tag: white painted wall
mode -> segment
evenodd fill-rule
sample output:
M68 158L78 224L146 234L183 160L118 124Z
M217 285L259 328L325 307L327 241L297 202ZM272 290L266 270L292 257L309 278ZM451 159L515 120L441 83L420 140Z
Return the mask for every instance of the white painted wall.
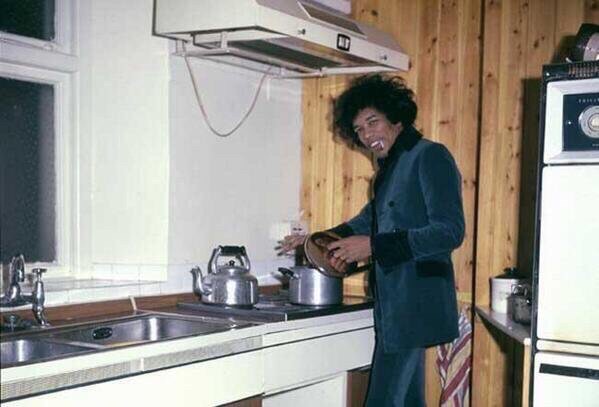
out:
M164 40L151 36L152 0L139 0L123 2L118 0L88 1L91 8L90 40L82 50L89 71L88 82L83 85L90 87L90 98L82 103L90 103L92 146L92 243L94 263L166 264L168 260L169 139L168 126L168 50Z
M211 132L200 113L189 76L182 58L171 58L170 108L170 170L169 263L207 262L213 248L220 245L245 245L251 260L262 262L273 259L276 241L270 239L269 230L274 223L298 217L301 147L300 139L301 121L301 82L266 79L253 112L237 132L226 138L219 137ZM221 131L231 129L241 118L248 108L260 81L261 74L208 61L190 60L207 113L214 127Z
M118 279L167 279L173 292L190 286L191 277L184 272L190 264L207 262L213 248L220 244L245 246L259 276L269 275L278 261L269 231L273 224L282 220L298 218L299 204L301 144L301 81L267 80L253 112L239 130L228 138L220 138L210 132L199 112L189 76L182 58L169 55L168 40L151 36L152 0L88 2L83 3L91 18L81 30L91 34L82 40L82 130L91 133L91 261L94 267L93 276ZM228 129L239 120L248 107L260 79L260 74L210 62L192 60L200 92L212 121L218 129Z

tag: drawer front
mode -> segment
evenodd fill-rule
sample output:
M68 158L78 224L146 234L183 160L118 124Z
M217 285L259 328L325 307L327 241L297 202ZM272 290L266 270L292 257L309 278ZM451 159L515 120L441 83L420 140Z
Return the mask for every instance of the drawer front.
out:
M368 328L310 339L267 348L264 349L265 378L265 394L271 393L300 386L304 384L316 381L322 378L358 368L370 364L374 347L374 332L372 328Z
M561 407L565 406L580 407L597 407L599 398L599 358L590 356L583 356L564 354L538 352L535 357L534 387L533 402L533 407Z

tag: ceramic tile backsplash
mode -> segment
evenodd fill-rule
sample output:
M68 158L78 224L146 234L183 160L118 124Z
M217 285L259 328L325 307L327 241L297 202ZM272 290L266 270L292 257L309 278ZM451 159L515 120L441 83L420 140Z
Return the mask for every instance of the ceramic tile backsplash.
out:
M124 265L96 264L94 268L94 276L105 277L88 280L56 279L45 282L46 296L46 305L49 306L110 300L127 298L133 296L147 296L186 293L192 292L192 277L190 271L196 265L200 266L203 272L207 273L207 264L189 263L190 264L158 265ZM273 260L265 261L253 261L251 273L257 277L260 286L280 284L280 275L277 271L278 267L288 267L293 265L293 259L286 257L282 257ZM162 274L165 267L169 278L165 281L146 281L147 276ZM23 290L27 292L31 289L30 285L24 283ZM14 309L28 309L29 305Z
M153 296L160 295L161 293L161 283L157 283L149 282L150 283L140 284L139 287L139 295L142 296Z
M70 302L69 291L57 291L55 292L46 292L46 296L45 305L48 306L52 306L64 304Z
M113 265L111 264L94 264L92 274L94 279L101 279L112 280L113 278Z
M113 274L113 278L116 280L127 280L138 281L140 278L140 265L122 264L116 264L112 266Z
M160 284L161 294L169 294L185 292L192 292L192 276L190 272L191 268L197 264L179 264L177 265L169 265L168 270L168 280ZM207 269L205 264L199 264L203 272L207 270Z
M257 277L260 285L272 285L281 283L281 273L277 272L279 267L289 267L294 265L294 259L287 257L280 257L280 258L265 262L260 263L256 266L257 268L254 273Z
M110 293L109 289L101 288L89 288L87 289L75 289L69 291L69 303L76 303L93 302L105 300L110 299Z
M168 269L168 265L147 265L143 264L145 265L140 265L139 270L139 279L145 281L163 281L167 275Z

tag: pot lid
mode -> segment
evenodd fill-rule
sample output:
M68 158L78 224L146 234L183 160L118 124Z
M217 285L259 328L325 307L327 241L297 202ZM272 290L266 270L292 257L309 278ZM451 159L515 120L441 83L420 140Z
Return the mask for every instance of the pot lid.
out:
M332 277L343 277L356 267L356 263L347 264L344 270L339 271L330 264L331 252L326 248L329 244L342 238L332 232L326 231L312 233L307 237L304 243L304 251L307 259L310 264L323 274Z
M242 266L236 264L234 260L229 260L227 264L217 266L217 274L223 273L233 275L237 275L242 274L249 273L248 269Z

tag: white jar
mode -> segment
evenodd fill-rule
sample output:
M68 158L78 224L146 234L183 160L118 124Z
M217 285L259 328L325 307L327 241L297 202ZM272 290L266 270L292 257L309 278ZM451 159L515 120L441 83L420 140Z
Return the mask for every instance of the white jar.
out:
M523 279L515 278L508 278L504 277L495 277L490 279L491 287L491 309L496 312L503 313L508 313L508 298L511 294L513 286L517 285L523 282Z

